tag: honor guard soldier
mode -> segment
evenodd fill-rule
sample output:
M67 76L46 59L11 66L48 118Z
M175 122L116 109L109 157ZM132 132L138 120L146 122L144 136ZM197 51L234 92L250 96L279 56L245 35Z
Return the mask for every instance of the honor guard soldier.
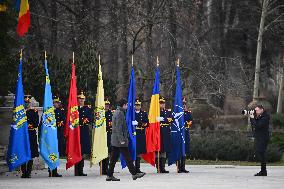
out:
M32 158L39 157L38 147L37 138L37 133L36 129L38 128L39 124L39 115L37 109L33 108L31 102L31 95L25 95L25 96L24 100L25 104L28 127L29 137L30 144L31 156ZM22 165L21 166L22 175L21 178L31 178L31 174L33 163L33 159Z
M162 96L159 101L160 105L160 138L161 146L160 144L161 150L160 148L159 167L157 167L158 172L160 169L160 173L169 173L169 171L166 171L165 168L166 161L167 157L167 153L170 153L171 151L171 146L170 141L171 137L171 125L174 119L173 118L172 112L170 109L166 109L165 106L165 100ZM157 159L156 162L158 162Z
M138 173L142 173L140 169L140 162L141 158L140 156L141 154L145 154L147 152L146 147L146 137L145 130L149 123L148 116L147 112L142 110L141 109L141 101L138 99L136 99L135 104L135 121L137 121L136 130L136 153L137 155L135 163L136 171Z
M90 105L85 105L85 100L86 98L83 92L82 92L77 96L78 100L79 109L78 107L79 116L80 134L81 151L82 155L82 160L78 163L75 166L75 176L86 176L88 175L83 173L84 161L84 155L90 155L91 151L90 136L90 130L92 126L93 120L94 118L93 111Z
M110 154L107 156L110 156L111 150L111 142L112 126L112 122L113 110L111 110L110 106L110 102L107 98L107 100L105 100L105 113L106 123L107 139L108 154ZM103 175L107 175L107 172L109 164L109 157L102 161L102 173Z
M185 138L185 150L186 156L181 158L182 159L178 161L178 173L186 173L190 172L186 170L185 167L185 163L186 157L190 155L190 128L192 127L193 119L191 113L188 109L187 106L187 102L185 97L184 96L183 101L184 116Z
M54 111L56 120L57 132L58 146L59 156L64 156L65 154L65 142L64 131L64 127L66 120L66 118L64 110L62 107L61 102L59 98L60 97L56 95L52 97L54 98L53 99ZM62 175L58 174L57 169L56 167L55 169L51 171L48 168L49 173L49 177L62 177Z

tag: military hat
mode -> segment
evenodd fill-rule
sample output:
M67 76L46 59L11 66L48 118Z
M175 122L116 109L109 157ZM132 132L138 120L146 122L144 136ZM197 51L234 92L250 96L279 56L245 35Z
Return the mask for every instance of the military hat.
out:
M61 103L61 101L58 95L54 95L53 98L53 102L56 102Z
M160 103L165 103L165 98L164 97L160 97L159 102Z
M24 98L24 102L27 103L31 103L31 95L25 95Z
M83 91L81 91L79 95L78 94L77 98L84 99L86 98Z
M108 98L105 100L105 105L110 105L110 102Z
M135 100L135 105L141 105L141 101L138 99Z

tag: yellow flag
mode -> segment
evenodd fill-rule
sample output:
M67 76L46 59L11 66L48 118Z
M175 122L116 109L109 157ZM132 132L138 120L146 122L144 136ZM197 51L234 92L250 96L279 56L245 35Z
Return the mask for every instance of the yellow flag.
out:
M95 107L94 126L92 132L92 138L93 146L92 144L91 162L91 166L98 163L104 159L108 157L107 137L106 128L105 108L104 93L103 82L100 61L99 61L98 82L96 98Z

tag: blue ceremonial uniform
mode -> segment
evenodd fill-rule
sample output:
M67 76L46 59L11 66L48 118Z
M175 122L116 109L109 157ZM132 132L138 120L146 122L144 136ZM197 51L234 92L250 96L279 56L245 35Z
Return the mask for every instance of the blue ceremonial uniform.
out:
M146 149L146 139L145 128L148 127L149 120L148 119L148 115L146 111L141 111L137 112L136 110L135 115L135 119L138 123L138 125L136 127L136 153L137 155L144 154L147 152Z
M37 133L36 128L38 128L39 124L39 115L37 109L27 109L26 111L28 127L29 137L30 142L30 146L31 154L32 158L38 157L39 155L38 146L37 137Z
M79 114L80 135L81 149L82 154L90 154L91 150L90 137L90 129L89 129L93 122L94 117L92 108L88 105L86 105L78 108Z
M190 155L190 127L191 129L193 119L190 111L184 111L184 116L185 132L185 151L186 155Z
M174 119L172 115L172 111L168 109L163 109L165 110L160 110L160 117L163 117L164 119L164 121L161 121L160 124L160 133L161 149L160 151L161 153L166 152L171 152L171 142L170 144L171 136L171 123L172 123Z
M65 112L63 108L55 108L54 112L55 112L56 123L57 129L58 146L59 153L61 157L62 156L65 155L65 151L66 147L64 133L64 128L66 121L66 117Z
M105 112L106 122L107 139L108 152L110 153L111 151L111 142L112 126L112 121L113 111L110 109Z

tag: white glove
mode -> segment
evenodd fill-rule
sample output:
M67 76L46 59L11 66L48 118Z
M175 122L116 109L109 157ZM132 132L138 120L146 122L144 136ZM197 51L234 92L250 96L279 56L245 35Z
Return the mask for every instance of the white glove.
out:
M164 121L164 118L162 117L157 117L157 121L161 121L159 122Z
M254 119L255 118L254 113L254 111L250 111L249 114L250 114L250 118Z
M133 122L132 120L132 125L135 126L139 125L138 124L138 123L135 119Z

